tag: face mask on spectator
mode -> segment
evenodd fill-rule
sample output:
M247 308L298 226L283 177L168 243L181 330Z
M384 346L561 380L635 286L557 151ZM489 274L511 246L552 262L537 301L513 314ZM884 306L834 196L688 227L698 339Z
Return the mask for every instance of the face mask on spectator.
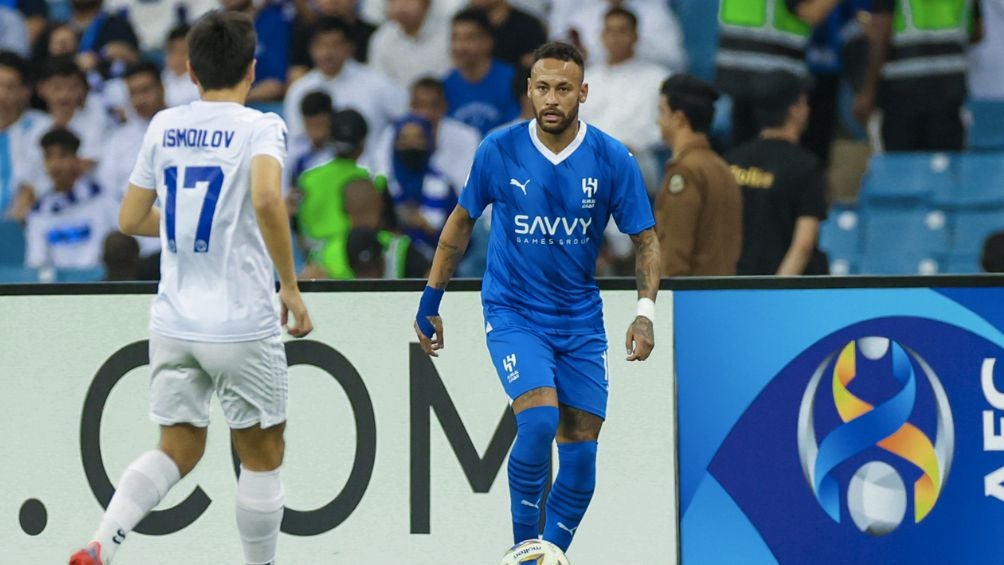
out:
M431 156L429 151L421 149L403 149L397 151L398 158L405 167L414 171L421 171L427 167Z

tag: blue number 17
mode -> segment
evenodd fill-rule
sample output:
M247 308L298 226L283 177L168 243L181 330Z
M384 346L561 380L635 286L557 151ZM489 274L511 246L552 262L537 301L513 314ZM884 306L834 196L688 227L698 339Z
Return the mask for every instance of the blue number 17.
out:
M184 167L184 181L182 185L182 189L192 189L200 182L207 182L208 186L203 203L198 222L194 247L194 253L208 253L213 218L224 180L224 173L221 167L215 166L205 166L203 167ZM178 167L172 166L165 169L165 181L167 196L165 207L165 224L169 250L177 254L177 248L175 232L176 218L176 206L178 182Z

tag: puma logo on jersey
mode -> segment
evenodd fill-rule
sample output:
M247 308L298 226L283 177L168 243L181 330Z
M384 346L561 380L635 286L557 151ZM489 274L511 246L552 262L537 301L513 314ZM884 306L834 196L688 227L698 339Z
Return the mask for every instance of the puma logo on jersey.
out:
M567 532L572 536L574 536L577 529L577 527L572 528L566 527L563 523L559 522L558 521L557 526L558 528Z
M525 499L521 499L521 505L531 507L540 510L540 505L539 507L540 499L538 499L536 503L532 503Z
M518 187L523 193L525 197L527 194L527 186L532 179L527 179L525 182L521 183L514 178L510 178L510 185Z

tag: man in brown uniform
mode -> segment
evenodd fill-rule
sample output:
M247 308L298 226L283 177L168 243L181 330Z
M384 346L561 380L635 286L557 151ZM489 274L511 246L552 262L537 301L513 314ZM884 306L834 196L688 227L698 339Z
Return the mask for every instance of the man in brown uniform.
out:
M674 75L663 83L661 90L659 124L663 138L674 154L673 160L668 163L664 182L656 199L657 232L662 250L661 276L735 276L741 247L743 209L741 191L727 164L711 149L707 136L714 114L714 105L719 93L709 84L690 75Z

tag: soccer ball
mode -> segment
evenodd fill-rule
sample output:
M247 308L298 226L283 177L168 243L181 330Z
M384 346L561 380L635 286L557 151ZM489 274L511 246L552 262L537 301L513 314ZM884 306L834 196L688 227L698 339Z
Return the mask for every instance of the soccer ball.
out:
M502 560L501 565L569 565L569 562L560 548L546 541L540 540L528 540L516 545L507 552Z

